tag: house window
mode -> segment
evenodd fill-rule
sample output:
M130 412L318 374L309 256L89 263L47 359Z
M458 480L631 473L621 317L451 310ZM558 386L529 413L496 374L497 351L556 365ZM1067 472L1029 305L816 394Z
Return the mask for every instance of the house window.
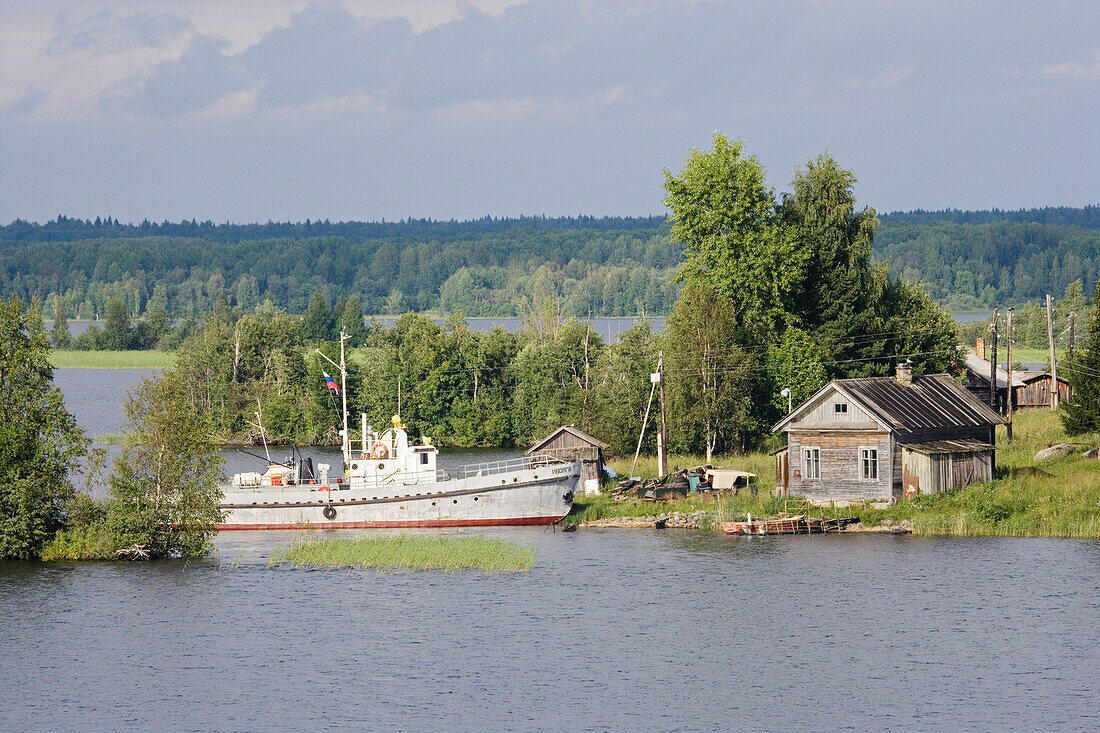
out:
M848 410L848 406L847 403L834 403L834 414L846 414Z
M873 480L878 478L877 463L877 448L860 448L861 475L864 480Z
M428 463L428 453L425 452L420 454L420 464L423 465L427 465Z
M820 448L802 448L803 479L820 479Z

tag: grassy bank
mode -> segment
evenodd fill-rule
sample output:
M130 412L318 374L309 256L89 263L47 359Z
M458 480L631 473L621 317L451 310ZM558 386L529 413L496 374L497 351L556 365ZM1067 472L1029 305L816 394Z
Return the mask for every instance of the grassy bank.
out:
M926 495L886 508L867 506L814 509L816 514L859 516L863 525L875 525L885 521L911 520L914 534L929 535L1100 538L1100 460L1083 458L1079 454L1051 461L1035 462L1035 453L1049 445L1066 441L1095 447L1100 441L1100 435L1067 437L1056 414L1044 410L1016 413L1013 442L1008 443L1004 428L998 428L997 471L995 481L937 495ZM565 522L576 523L621 516L651 516L675 511L688 512L703 510L713 514L712 526L734 514L750 512L767 516L784 511L801 512L798 498L782 499L774 498L774 459L765 453L716 458L714 464L754 472L760 476L760 494L755 497L747 493L715 503L693 498L670 502L613 501L607 496L578 498ZM670 465L684 467L699 465L703 460L696 456L670 456ZM650 478L656 475L655 459L641 460L635 474ZM632 457L608 463L622 475L628 474Z
M537 559L537 552L534 548L500 540L489 539L479 536L460 537L431 535L405 535L353 538L321 538L309 533L303 533L287 549L277 548L268 563L272 566L287 564L298 567L326 567L330 568L353 567L390 571L402 569L454 571L472 569L493 573L524 572L530 570Z
M90 351L56 350L51 353L50 361L55 368L106 369L163 369L175 365L175 353L151 350L131 351Z

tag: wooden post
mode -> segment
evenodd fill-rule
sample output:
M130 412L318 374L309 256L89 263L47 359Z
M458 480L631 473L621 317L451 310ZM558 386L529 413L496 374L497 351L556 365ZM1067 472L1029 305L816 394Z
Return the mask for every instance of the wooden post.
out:
M1014 402L1014 395L1013 374L1011 356L1012 332L1012 323L1013 307L1008 309L1006 320L1006 371L1008 382L1006 401L1006 438L1010 443L1012 440L1012 417Z
M1057 374L1055 346L1053 331L1053 300L1051 295L1046 294L1046 309L1048 332L1049 355L1051 371L1050 382L1050 406L1052 411L1057 409L1058 405Z
M658 435L658 478L661 479L667 474L667 446L665 395L663 373L663 351L659 352L658 369L658 380L660 415L660 431Z
M1068 335L1069 339L1068 342L1067 359L1071 364L1073 360L1075 335L1075 313L1070 313L1068 317Z
M997 321L998 309L994 307L991 329L990 379L990 391L989 404L992 409L1000 413L997 404L998 399L997 390L996 368L997 366Z

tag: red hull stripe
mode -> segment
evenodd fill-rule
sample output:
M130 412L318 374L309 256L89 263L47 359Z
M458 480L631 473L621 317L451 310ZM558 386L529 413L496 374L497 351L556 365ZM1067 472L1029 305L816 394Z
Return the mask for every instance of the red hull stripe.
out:
M252 523L220 524L215 527L220 531L249 530L260 530L313 529L412 528L497 526L540 525L553 524L562 519L563 516L507 518L503 519L458 519L375 521L332 522L328 521L303 523Z

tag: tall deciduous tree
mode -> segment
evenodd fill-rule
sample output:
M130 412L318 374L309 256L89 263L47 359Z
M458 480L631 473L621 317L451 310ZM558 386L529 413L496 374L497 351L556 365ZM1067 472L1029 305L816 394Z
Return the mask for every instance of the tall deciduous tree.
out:
M337 327L349 336L348 345L353 348L361 346L366 342L367 336L365 325L365 317L358 296L352 295L347 300L340 314Z
M303 316L300 326L301 337L307 341L328 341L333 340L337 337L336 324L336 319L328 300L320 292L314 292L310 298L306 314Z
M105 349L124 350L130 348L133 336L133 332L129 310L122 298L114 297L107 302L105 324L102 336Z
M72 344L72 336L68 326L64 303L62 298L58 297L55 300L54 317L54 321L51 333L51 342L54 348L59 349L68 349Z
M739 323L731 301L718 295L713 288L700 283L687 286L666 322L662 339L664 349L672 432L672 446L694 452L705 451L708 463L716 451L743 451L752 439L756 421L752 419L752 385L757 367L756 360L737 345Z
M224 460L217 454L217 446L212 442L209 418L196 410L180 388L178 374L172 369L156 380L143 379L126 400L128 426L121 453L114 463L110 478L109 523L118 542L125 547L140 546L153 557L200 556L209 550L209 541L222 514L218 508Z
M685 246L686 262L681 275L690 281L704 282L729 300L744 331L759 336L771 333L784 321L784 305L804 269L805 254L785 232L777 215L774 191L765 184L765 170L756 157L745 155L742 141L729 139L716 131L713 152L691 151L678 177L665 170L666 205L672 210L671 236Z
M27 315L20 300L13 298L0 303L0 408L0 558L29 559L35 557L42 546L61 526L64 501L72 492L68 479L70 464L85 451L86 441L73 416L65 409L61 392L53 383L46 334L42 331L31 336L27 327Z

